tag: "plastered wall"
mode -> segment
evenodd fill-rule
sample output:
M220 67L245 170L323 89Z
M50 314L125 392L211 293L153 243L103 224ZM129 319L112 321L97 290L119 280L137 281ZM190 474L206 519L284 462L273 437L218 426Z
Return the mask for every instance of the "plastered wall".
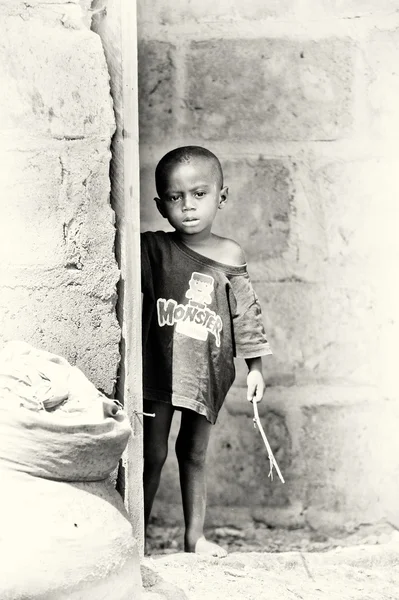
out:
M74 0L53 2L32 0L25 2L0 0L0 194L0 343L9 339L22 339L47 350L61 354L80 367L96 386L108 393L113 393L119 359L120 330L115 314L116 286L119 276L114 254L115 223L109 200L109 170L111 137L115 129L108 73L100 38L90 30L91 17L90 2Z
M385 519L398 520L398 438L396 431L399 409L396 380L397 295L395 275L399 246L396 235L399 111L398 105L399 15L396 1L316 2L310 0L209 2L205 0L177 4L168 0L138 1L141 166L142 170L141 211L142 230L164 228L166 223L155 210L153 172L157 161L172 147L187 144L205 145L220 157L230 191L229 205L219 216L214 231L237 239L245 249L250 273L262 304L274 357L264 361L268 388L261 409L263 424L287 483L267 479L268 465L260 436L252 427L251 408L245 398L245 365L237 364L238 377L215 427L209 458L209 522L235 524L250 519L292 527L304 524L319 528L343 528ZM155 513L162 520L182 523L177 472L173 450L175 427Z

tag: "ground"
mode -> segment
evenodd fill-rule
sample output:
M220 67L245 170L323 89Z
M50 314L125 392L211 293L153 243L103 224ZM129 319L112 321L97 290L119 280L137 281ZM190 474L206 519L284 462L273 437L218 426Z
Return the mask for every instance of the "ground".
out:
M382 523L374 526L363 526L349 533L332 536L322 535L307 529L290 530L268 528L262 525L254 525L245 531L232 528L218 528L207 531L208 537L224 546L230 553L225 559L205 558L183 553L181 547L182 529L152 526L148 547L148 554L143 560L142 569L145 592L143 600L251 600L399 600L399 532L389 524Z

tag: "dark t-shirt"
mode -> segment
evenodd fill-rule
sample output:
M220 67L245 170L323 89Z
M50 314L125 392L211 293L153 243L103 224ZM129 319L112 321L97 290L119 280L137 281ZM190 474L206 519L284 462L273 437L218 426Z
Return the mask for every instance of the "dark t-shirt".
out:
M264 330L259 303L250 281L246 266L229 266L200 255L181 242L175 234L159 231L143 233L141 237L141 251L143 310L143 394L146 399L172 403L174 406L188 408L204 415L211 423L215 422L219 411L235 376L234 357L250 358L271 354Z

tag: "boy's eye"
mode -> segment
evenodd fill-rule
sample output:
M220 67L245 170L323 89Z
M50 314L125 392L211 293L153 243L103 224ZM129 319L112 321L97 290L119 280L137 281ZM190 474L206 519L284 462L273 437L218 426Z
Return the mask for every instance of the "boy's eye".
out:
M173 196L169 196L168 200L171 202L177 202L179 201L181 197L178 195L171 195Z
M201 198L205 196L205 192L201 191L197 191L195 194L196 197Z

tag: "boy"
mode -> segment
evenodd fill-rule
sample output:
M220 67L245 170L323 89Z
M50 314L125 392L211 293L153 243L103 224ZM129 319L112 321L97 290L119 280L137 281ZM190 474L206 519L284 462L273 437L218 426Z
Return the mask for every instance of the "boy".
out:
M223 548L206 540L203 533L206 505L205 460L211 429L235 376L234 356L242 356L248 365L247 396L249 401L260 402L264 391L261 355L272 354L264 332L259 304L250 282L242 249L233 240L214 235L211 230L217 211L225 208L229 189L224 186L221 166L216 156L202 147L188 146L173 150L165 155L157 165L155 175L157 193L156 204L160 213L174 228L173 232L147 232L142 235L143 347L143 391L145 412L155 413L155 418L146 417L144 423L144 496L145 522L147 526L168 448L168 439L174 410L181 411L180 429L176 443L185 526L184 551L221 557L227 555Z

